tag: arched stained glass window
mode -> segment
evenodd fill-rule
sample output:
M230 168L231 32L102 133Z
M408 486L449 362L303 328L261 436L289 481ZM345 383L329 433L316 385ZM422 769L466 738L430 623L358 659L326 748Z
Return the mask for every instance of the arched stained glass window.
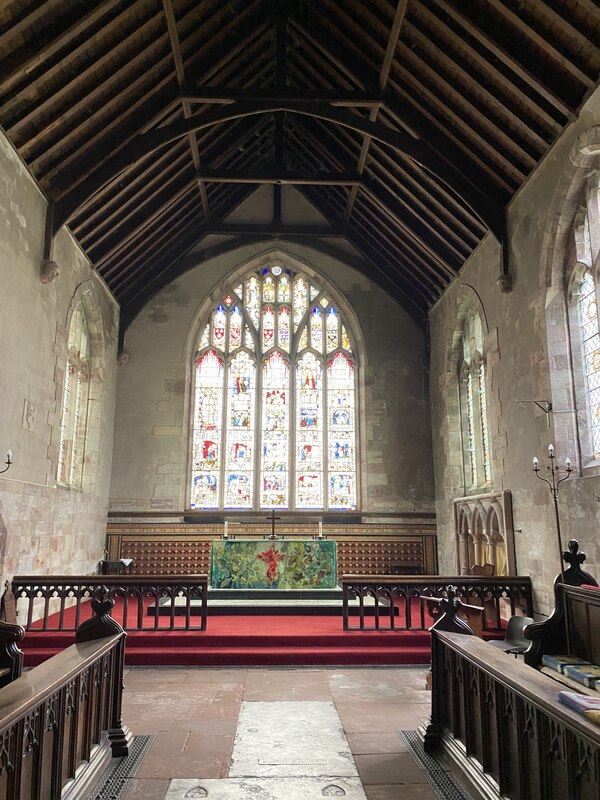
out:
M211 311L198 340L195 367L192 436L192 470L190 507L200 509L355 509L357 505L357 445L356 364L345 321L333 298L310 277L277 264L258 270L252 270L235 287L224 292Z
M61 415L59 454L57 474L57 482L78 489L82 486L89 399L90 373L90 337L84 310L81 301L74 308L69 329L67 359Z
M596 459L600 458L600 335L595 283L590 271L586 269L579 291L579 310L581 343L583 355L583 367L589 428L591 437L592 453L592 458Z

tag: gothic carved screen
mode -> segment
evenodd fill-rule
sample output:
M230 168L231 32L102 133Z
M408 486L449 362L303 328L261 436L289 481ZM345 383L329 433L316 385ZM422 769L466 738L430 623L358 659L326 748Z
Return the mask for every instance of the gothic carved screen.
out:
M357 508L356 424L356 363L346 324L330 293L309 276L278 264L249 272L242 281L223 292L203 326L196 353L192 432L192 470L190 506L196 509L353 509Z

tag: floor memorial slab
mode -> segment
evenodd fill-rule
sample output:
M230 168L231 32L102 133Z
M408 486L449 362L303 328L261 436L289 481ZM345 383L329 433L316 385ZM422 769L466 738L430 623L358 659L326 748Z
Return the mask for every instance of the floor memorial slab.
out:
M228 777L221 779L173 779L164 800L191 800L195 798L207 798L211 800L244 800L251 797L255 800L310 800L326 797L344 797L350 800L367 800L351 752L334 704L329 701L295 701L267 702L242 702Z
M209 800L281 800L321 800L325 797L342 797L348 800L367 800L359 778L337 778L328 780L324 778L266 778L229 778L217 780L175 779L171 781L164 800L195 800L200 797Z

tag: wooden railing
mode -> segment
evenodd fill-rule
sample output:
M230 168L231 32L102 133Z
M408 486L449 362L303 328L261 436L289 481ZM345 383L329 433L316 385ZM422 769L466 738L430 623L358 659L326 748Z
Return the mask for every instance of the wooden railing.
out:
M116 601L111 614L126 631L206 630L208 580L206 575L172 576L164 578L153 576L17 576L8 584L3 603L4 610L16 605L16 619L29 631L75 631L81 622L92 615L90 602L93 597ZM15 621L7 614L7 622Z
M514 800L596 800L600 795L600 729L578 714L557 702L557 693L561 687L552 679L475 637L434 631L432 635L432 714L425 735L425 749L431 753L442 747L472 787L477 787L477 796L510 798Z
M112 601L94 602L96 616L81 625L76 634L76 643L37 667L25 673L0 691L0 800L53 800L89 796L112 756L127 756L130 734L121 722L121 712L125 634L118 624L108 615Z
M512 616L518 607L528 616L533 616L532 586L530 577L422 576L418 577L396 576L365 576L350 575L342 577L343 601L344 630L426 630L433 624L425 597L439 598L445 596L447 587L451 585L455 587L457 596L467 603L484 606L483 631L497 631L502 629L502 621L508 611Z

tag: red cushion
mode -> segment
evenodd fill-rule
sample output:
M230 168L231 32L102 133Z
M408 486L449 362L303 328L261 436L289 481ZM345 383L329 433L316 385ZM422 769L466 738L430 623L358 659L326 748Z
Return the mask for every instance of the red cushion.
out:
M585 584L586 585L581 585L581 587L579 588L591 589L595 590L600 591L600 586L591 585Z

